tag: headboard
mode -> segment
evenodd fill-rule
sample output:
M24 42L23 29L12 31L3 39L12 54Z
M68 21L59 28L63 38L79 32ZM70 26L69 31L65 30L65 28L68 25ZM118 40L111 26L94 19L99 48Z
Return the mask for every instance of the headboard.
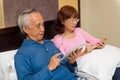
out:
M18 26L13 26L15 27L11 27L0 29L0 52L11 50L16 49L18 49L21 45L24 38L24 36L22 35ZM55 20L50 20L52 21L45 21L44 25L45 23L45 33L44 38L47 39L52 39L56 33L54 26L55 26Z

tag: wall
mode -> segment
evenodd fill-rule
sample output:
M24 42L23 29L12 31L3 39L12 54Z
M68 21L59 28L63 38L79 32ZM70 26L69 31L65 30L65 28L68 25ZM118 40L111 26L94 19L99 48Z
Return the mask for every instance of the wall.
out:
M54 20L56 17L58 9L58 0L3 0L4 15L5 23L5 27L17 26L15 25L17 25L17 19L19 15L23 10L32 8L36 9L42 13L40 14L42 14L45 21L52 20Z
M17 24L17 19L19 14L24 10L29 8L33 8L36 9L42 13L40 14L42 14L45 21L52 20L53 20L57 17L56 16L58 9L58 0L33 0L35 1L31 0L24 0L26 1L20 0L0 0L0 28L10 27L12 26L16 26Z
M81 27L91 34L101 39L102 38L107 37L107 43L110 44L120 47L120 36L119 38L120 30L120 0L81 0L80 4L81 6Z
M17 22L16 23L18 15L22 10L26 9L24 8L28 8L32 5L33 7L35 3L32 3L31 2L32 0L29 2L30 3L29 6L27 1L24 1L24 3L20 1L16 0L9 1L7 0L0 0L0 13L1 11L0 16L0 28L8 27L12 26L16 26ZM42 11L42 12L44 16L45 20L50 20L51 18L51 16L54 17L52 19L54 19L56 14L56 10L58 9L54 9L54 12L52 8L54 8L58 7L58 6L55 5L58 5L58 4L57 0L55 0L44 2L47 0L40 0L42 1L44 1L42 2L46 4L47 2L47 4L50 3L48 4L53 6L49 7L44 7L47 6L40 3L38 3L35 5L38 9L39 8L42 6L45 6L41 8L40 11ZM78 9L78 0L59 0L59 4L59 8L60 8L64 5L71 5L76 8L77 11ZM44 15L44 13L49 13L46 15ZM34 2L38 1L39 0L35 0ZM4 11L3 13L3 9L4 7ZM50 14L54 14L52 15L48 15ZM3 4L4 2L4 6ZM5 18L4 16L5 14ZM46 11L48 12L45 12Z
M59 0L59 10L62 6L66 5L70 5L76 8L77 11L78 9L78 0Z
M4 28L4 19L3 6L3 0L0 0L0 28Z
M66 5L70 5L74 7L78 12L79 13L81 13L79 11L81 10L78 11L78 4L79 0L59 0L59 10L62 6ZM80 21L79 21L77 26L80 26ZM80 16L79 17L80 19Z

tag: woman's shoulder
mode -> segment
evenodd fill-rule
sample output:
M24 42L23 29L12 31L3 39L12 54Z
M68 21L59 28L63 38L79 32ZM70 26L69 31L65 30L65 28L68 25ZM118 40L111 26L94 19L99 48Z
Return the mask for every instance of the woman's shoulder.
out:
M78 26L75 30L76 33L78 33L82 31L83 30L79 27Z
M62 36L58 34L57 35L56 34L52 40L55 44L59 44L62 40Z
M80 27L76 27L75 30L78 30L76 31L81 30L82 30Z
M80 32L81 33L85 32L82 28L78 27L74 30L77 32Z
M62 38L63 37L59 34L55 35L53 38L53 40L57 40L56 39L58 40Z

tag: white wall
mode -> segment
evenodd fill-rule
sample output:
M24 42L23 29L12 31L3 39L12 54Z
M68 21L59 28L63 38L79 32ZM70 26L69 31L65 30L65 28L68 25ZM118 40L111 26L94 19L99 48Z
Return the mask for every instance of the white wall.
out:
M120 35L119 37L120 33L120 0L81 0L81 27L88 32L98 38L102 39L103 37L107 37L107 43L110 44L120 47Z

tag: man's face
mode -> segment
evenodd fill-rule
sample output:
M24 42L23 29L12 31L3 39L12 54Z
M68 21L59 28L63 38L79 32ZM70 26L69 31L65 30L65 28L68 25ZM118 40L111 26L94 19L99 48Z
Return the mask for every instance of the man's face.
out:
M33 13L29 14L30 19L29 17L30 21L29 22L29 27L26 27L28 28L23 30L27 33L27 36L28 34L27 38L38 42L41 42L43 38L44 34L44 21L41 15L42 14L36 13Z

